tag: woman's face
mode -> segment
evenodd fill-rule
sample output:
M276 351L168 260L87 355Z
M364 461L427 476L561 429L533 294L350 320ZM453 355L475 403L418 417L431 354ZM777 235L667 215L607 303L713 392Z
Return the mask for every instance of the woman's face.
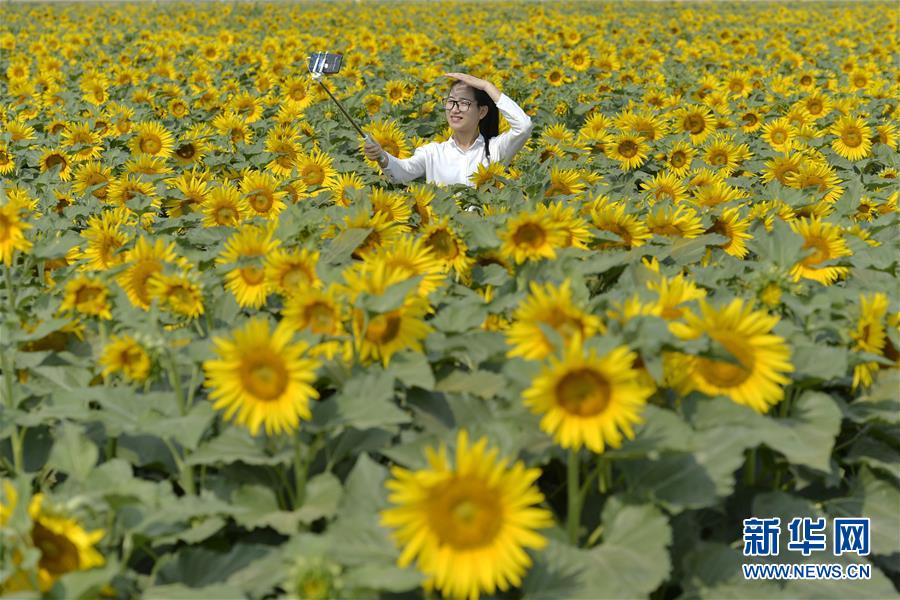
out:
M458 103L449 103L452 108L445 111L447 121L451 129L463 133L472 133L477 130L479 121L487 114L488 108L484 106L478 106L473 89L468 85L460 83L452 87L447 97L450 100L457 101Z

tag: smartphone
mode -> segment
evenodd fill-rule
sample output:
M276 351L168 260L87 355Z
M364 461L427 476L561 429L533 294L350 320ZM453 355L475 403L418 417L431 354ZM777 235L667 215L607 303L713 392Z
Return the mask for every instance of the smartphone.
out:
M318 52L312 54L309 58L309 70L311 73L334 74L339 72L342 64L343 55L334 53L322 52Z

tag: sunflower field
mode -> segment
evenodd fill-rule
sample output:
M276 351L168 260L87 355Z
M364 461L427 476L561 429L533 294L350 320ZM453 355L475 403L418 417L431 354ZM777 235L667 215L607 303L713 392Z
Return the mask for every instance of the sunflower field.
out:
M900 50L895 6L890 3L258 3L2 4L0 17L0 595L21 598L654 598L889 598L900 590L900 237ZM307 56L314 51L343 52L344 67L326 83L373 139L398 158L450 135L441 102L455 70L491 81L532 116L533 136L510 164L478 168L470 186L391 185L362 152L363 142L307 70ZM865 567L865 579L752 581L741 566L774 562ZM780 558L747 556L745 520L780 518ZM830 534L834 519L869 518L865 550L839 552ZM828 523L828 542L817 551L792 550L794 518Z

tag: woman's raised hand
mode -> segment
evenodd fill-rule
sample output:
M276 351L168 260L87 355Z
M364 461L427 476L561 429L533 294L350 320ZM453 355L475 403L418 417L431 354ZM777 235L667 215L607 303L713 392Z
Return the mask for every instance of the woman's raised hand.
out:
M487 81L465 73L455 72L449 72L444 74L444 76L458 80L458 81L466 84L475 89L479 89L485 91L494 102L498 101L501 95L499 89L493 84Z
M474 88L484 90L490 83L484 80L465 73L453 72L443 74L447 77L453 78Z

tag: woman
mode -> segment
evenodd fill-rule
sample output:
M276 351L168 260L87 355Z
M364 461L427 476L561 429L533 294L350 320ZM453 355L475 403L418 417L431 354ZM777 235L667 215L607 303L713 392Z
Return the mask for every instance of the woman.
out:
M531 118L511 99L502 93L491 83L467 74L453 72L444 74L456 80L444 101L444 108L452 136L447 142L432 142L419 147L409 159L399 159L384 151L378 143L369 137L364 145L365 156L379 164L388 179L396 183L404 183L425 175L427 182L442 185L457 184L474 185L469 179L479 166L495 162L508 163L527 141L533 128ZM505 116L510 126L509 131L499 134L499 113Z

